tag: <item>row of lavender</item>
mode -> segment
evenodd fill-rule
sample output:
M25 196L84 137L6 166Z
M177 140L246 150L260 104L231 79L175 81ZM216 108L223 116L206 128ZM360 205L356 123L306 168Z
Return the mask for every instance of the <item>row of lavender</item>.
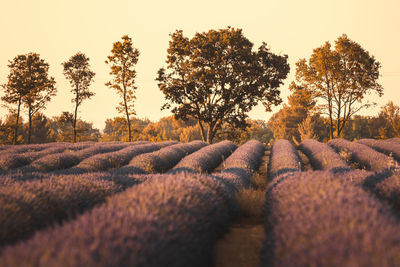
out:
M396 266L400 264L400 227L396 216L400 214L400 173L388 163L392 159L363 144L365 140L355 143L339 139L328 142L329 146L313 140L304 141L299 147L309 158L315 171L301 172L301 160L293 146L286 140L278 140L272 148L268 174L271 182L266 195L266 218L265 222L266 240L262 256L264 265L285 266L347 266L351 265L364 266ZM351 159L372 171L353 170L347 164L331 147L339 152L344 151L351 154ZM387 155L395 155L396 139L392 143L380 141L374 143L375 147L385 147Z
M264 146L257 141L251 141L237 148L230 141L207 146L182 159L171 173L147 175L147 180L107 199L106 203L84 213L73 220L64 224L38 232L33 238L25 242L5 248L0 258L0 265L11 266L123 266L127 265L142 266L208 266L212 263L214 241L227 230L230 221L237 213L238 206L235 197L235 192L243 187L250 186L252 174L258 167L264 152ZM225 157L221 173L205 174L212 169L207 164L219 165Z
M125 188L137 184L147 178L142 176L120 175L116 172L97 172L88 174L72 175L60 175L45 173L17 173L0 176L0 200L0 242L0 246L22 239L26 238L36 230L55 222L60 222L65 219L92 207L96 204L104 201L106 197L120 191ZM173 158L177 161L207 144L196 141L191 143L170 145L156 152L166 158ZM130 152L136 151L137 156L131 160L131 164L140 163L146 165L153 163L149 160L145 160L140 156L152 155L153 153L142 154L150 144L136 144ZM167 143L160 143L155 146L162 147ZM107 154L102 154L103 159Z
M45 167L53 162L61 162L66 161L65 165L68 167L78 163L82 159L89 157L98 153L105 153L118 150L129 145L128 143L114 142L98 143L84 142L75 144L67 143L53 143L37 145L22 145L13 147L0 151L0 170L10 171L18 168L18 171L22 171L26 169L30 171L48 171ZM132 144L138 144L143 142L136 142ZM55 165L53 169L57 168Z
M398 259L393 251L399 250L395 245L397 241L395 236L390 240L389 245L385 246L379 242L371 245L367 241L379 234L379 229L374 230L374 235L368 235L367 231L353 232L348 229L354 226L353 220L343 224L343 229L332 231L333 237L327 229L333 225L335 220L343 220L347 222L348 217L341 213L341 201L332 206L327 205L335 203L323 194L341 194L340 187L357 188L356 191L348 190L348 198L344 198L343 202L358 201L359 191L369 197L361 198L364 202L357 207L369 206L373 208L363 210L370 218L375 219L381 224L392 223L393 217L387 207L370 196L369 191L390 204L395 210L399 211L399 188L397 184L399 177L393 168L378 167L365 161L369 157L364 157L366 168L379 170L379 172L353 171L337 153L328 146L315 141L305 141L300 147L309 158L315 169L328 170L320 172L299 173L303 168L297 152L288 141L282 140L276 142L272 149L269 165L269 177L271 185L267 195L267 209L268 213L266 224L267 239L264 254L265 262L273 263L277 265L290 265L287 261L293 258L303 265L329 265L326 259L326 253L332 253L340 260L346 263L358 262L363 263L363 261L389 265L397 263ZM225 146L219 144L205 147L184 160L180 167L170 173L178 173L174 175L152 176L143 184L151 184L153 177L160 180L167 179L175 180L180 176L188 176L182 180L198 179L202 185L212 183L213 193L223 200L223 210L228 214L228 220L237 213L237 204L234 197L234 192L251 184L252 171L256 170L264 150L262 145L254 141L241 146L224 162L221 173L212 175L199 175L197 179L186 173L180 174L179 169L193 172L206 172L210 170L207 161L217 166L223 157L236 147L227 141ZM310 194L309 198L304 198L305 204L312 210L318 212L320 208L328 211L336 205L336 217L322 216L305 216L297 227L288 228L288 222L295 223L291 214L297 218L295 214L288 210L292 202L280 202L286 198L278 198L279 206L274 204L276 200L275 189L279 192L286 190L285 184L291 184L294 177L306 177L298 179L303 180L293 187L306 185L303 194ZM176 145L172 145L154 152L138 156L142 160L136 163L130 162L131 169L124 167L113 170L113 173L136 173L151 173L155 168L151 167L147 168L146 158L149 162L157 158L155 154L162 155L161 151L171 149ZM172 248L172 255L161 255L157 258L154 254L154 265L166 263L179 266L179 254L174 254L175 249L180 252L179 248L170 244L170 237L166 237L156 244ZM286 246L285 237L308 237L313 236L312 227L305 232L301 224L312 226L325 218L329 219L323 224L328 226L324 230L329 232L325 234L323 230L316 231L318 242L314 240L300 240L300 243L292 242L290 246ZM182 261L182 267L186 264L200 265L208 263L211 259L212 250L208 249L202 256L187 255ZM311 177L326 177L322 179L327 186L317 188L317 195L321 194L326 201L322 204L318 204L318 198L313 197L313 188L309 189L308 179L319 179ZM200 238L198 243L194 242L194 247L198 249L201 244L212 244L218 235L205 235ZM361 228L371 227L373 230L376 225L362 216L356 216L354 220L362 222ZM347 245L346 235L340 232L344 230L356 244L361 244L353 253L352 246ZM322 236L328 236L328 240L334 237L332 246L325 247L318 234ZM212 161L205 151L220 155L220 161L216 163ZM306 242L308 254L303 251L298 255L298 244L302 244L302 242ZM376 210L380 210L382 206L386 209L383 216L374 217ZM177 234L175 242L184 242L185 238ZM16 263L15 258L7 258L5 263ZM45 264L54 263L55 258L50 259L44 259ZM56 262L62 265L70 265L70 263L56 259ZM355 156L357 151L368 151L357 146L353 152ZM126 264L120 258L111 264ZM362 152L351 160L358 159L362 163ZM148 258L142 257L146 265L152 266ZM333 177L339 178L342 183L332 183ZM371 257L360 258L363 253L369 253ZM342 147L350 145L342 141L334 141L342 144ZM356 256L350 257L346 253L346 249ZM19 261L20 264L29 262L33 259L24 258L28 261ZM329 188L336 189L336 191L325 192ZM371 247L379 252L370 253ZM197 253L201 250L194 250L188 253ZM339 150L332 142L328 144ZM140 257L135 263L140 266ZM391 234L383 234L383 239ZM336 265L337 261L332 261L332 265ZM169 198L168 203L175 202ZM389 232L397 229L391 227ZM226 225L219 230L227 229ZM162 163L162 157L157 160ZM375 201L371 204L368 199ZM222 221L215 221L216 225ZM338 249L334 246L343 246ZM350 153L352 148L347 148ZM206 243L200 243L203 239ZM380 252L385 250L386 254ZM193 157L196 153L198 157ZM209 229L214 229L211 225ZM192 227L195 223L191 222ZM345 246L340 242L344 242Z

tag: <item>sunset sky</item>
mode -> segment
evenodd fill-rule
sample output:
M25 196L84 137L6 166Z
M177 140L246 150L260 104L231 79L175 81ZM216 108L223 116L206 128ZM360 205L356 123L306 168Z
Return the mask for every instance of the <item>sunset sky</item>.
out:
M80 50L90 58L91 68L97 74L91 88L97 95L90 100L85 100L80 108L80 117L102 130L106 119L117 116L116 106L120 100L115 92L104 85L110 78L108 66L104 62L112 47L113 42L120 40L121 36L128 34L141 53L137 67L137 93L136 108L137 116L155 121L164 116L170 115L169 111L160 111L164 98L155 81L157 70L165 65L166 51L170 39L169 34L180 28L190 38L196 33L230 26L243 29L244 36L254 43L254 50L265 40L272 52L289 56L291 71L281 90L281 96L287 103L288 86L294 78L295 64L300 58L309 58L313 49L323 45L325 41L333 42L344 33L372 54L382 65L380 82L384 88L384 96L380 98L374 95L367 98L378 103L378 107L362 113L375 116L381 106L392 100L400 106L400 0L326 0L304 1L298 0L230 1L184 1L172 0L168 1L88 0L20 0L14 1L0 0L0 33L1 39L0 62L0 84L6 83L8 72L8 61L20 54L35 52L50 64L50 73L57 82L58 93L48 105L44 113L49 117L58 115L63 111L73 111L72 96L69 84L63 75L61 63L67 60ZM250 112L250 118L268 120L272 113L266 113L262 105ZM4 118L7 109L0 108L0 117ZM275 112L282 106L274 108Z

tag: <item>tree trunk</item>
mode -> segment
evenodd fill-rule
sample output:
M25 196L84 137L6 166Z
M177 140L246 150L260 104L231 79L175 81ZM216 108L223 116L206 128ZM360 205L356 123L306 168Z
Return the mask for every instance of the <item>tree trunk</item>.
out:
M132 137L131 134L131 125L129 116L129 112L126 98L126 88L124 84L124 104L126 113L128 128L128 142L131 142Z
M131 125L129 115L127 112L127 116L128 130L128 141L130 142L132 141L131 130Z
M73 124L73 143L76 143L76 134L77 136L76 129L77 116L78 106L79 97L78 93L76 94L75 105L76 103L75 110ZM76 88L76 92L78 92L78 88Z
M210 144L211 144L214 136L214 124L208 124L207 137L207 138L206 142Z
M334 137L333 132L334 134L333 130L333 126L334 124L332 116L333 116L332 114L331 105L329 104L329 129L330 139L331 141Z
M331 117L330 119L329 132L330 136L330 140L334 139L333 122Z
M32 112L31 107L29 107L28 114L29 121L28 134L28 144L31 144L31 137L32 121Z
M14 145L17 144L18 133L19 119L20 112L21 100L21 96L18 100L18 104L16 120L15 128L14 133L13 143Z
M199 128L200 126L200 131L202 139L202 141L206 142L204 141L206 141L204 130L204 128L201 122L199 121L201 120L198 120Z

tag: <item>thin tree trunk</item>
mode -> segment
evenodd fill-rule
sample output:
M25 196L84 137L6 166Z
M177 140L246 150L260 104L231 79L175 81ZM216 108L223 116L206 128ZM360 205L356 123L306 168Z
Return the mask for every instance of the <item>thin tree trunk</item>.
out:
M213 138L214 124L208 124L207 136L207 140L206 142L210 144L212 143Z
M31 107L29 107L28 114L29 121L28 136L28 144L31 144L31 136L32 120L32 112Z
M75 102L76 100L75 105L76 103L75 109L73 125L73 142L76 143L76 134L77 136L76 129L77 116L78 106L79 97L78 92L78 88L76 88L76 93L77 91Z
M201 122L200 121L199 119L198 122L200 129L202 140L203 141L205 142L206 141L205 137L204 128Z
M330 102L329 105L329 118L330 122L329 126L330 140L332 140L334 138L333 133L333 124L334 124L332 116L333 116L332 113L332 108Z
M129 115L128 107L126 97L126 88L124 84L124 104L126 113L128 128L128 142L131 142L132 137L131 136L131 125Z
M19 120L20 112L21 100L21 96L18 100L18 104L16 120L15 128L14 133L13 143L14 145L17 144L18 132Z

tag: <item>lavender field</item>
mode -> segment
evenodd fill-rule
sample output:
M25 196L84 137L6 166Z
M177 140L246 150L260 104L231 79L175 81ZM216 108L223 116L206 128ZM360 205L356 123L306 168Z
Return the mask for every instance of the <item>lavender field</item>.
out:
M400 266L400 189L399 144L393 140L380 141L367 139L352 142L341 139L334 139L325 144L314 140L306 140L296 147L287 140L277 140L270 149L255 139L239 145L226 140L213 144L197 141L186 143L170 141L155 143L150 142L56 143L37 145L3 146L0 150L0 266ZM240 226L242 233L250 233L250 228L243 226L246 220L261 228L256 240L261 240L258 248L242 244L252 240L251 234L246 240L226 238ZM224 246L233 246L228 242L237 242L238 252L224 255ZM258 215L249 215L248 209L259 209ZM253 204L254 199L261 203L260 207ZM246 260L251 253L256 259Z

